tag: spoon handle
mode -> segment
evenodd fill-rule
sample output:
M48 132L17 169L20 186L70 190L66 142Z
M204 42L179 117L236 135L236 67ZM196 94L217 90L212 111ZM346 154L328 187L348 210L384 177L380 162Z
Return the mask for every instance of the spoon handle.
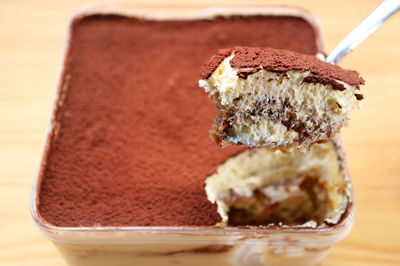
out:
M326 59L326 62L337 64L351 51L370 35L378 28L382 25L381 24L397 11L399 10L400 6L400 0L383 0L379 5L371 14L367 17L350 33L341 41L329 55Z

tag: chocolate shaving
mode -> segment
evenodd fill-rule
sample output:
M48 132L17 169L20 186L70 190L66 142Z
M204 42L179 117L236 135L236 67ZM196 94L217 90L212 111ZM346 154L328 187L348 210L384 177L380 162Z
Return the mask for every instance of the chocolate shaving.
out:
M361 100L365 98L364 97L362 94L355 94L355 96L357 100Z

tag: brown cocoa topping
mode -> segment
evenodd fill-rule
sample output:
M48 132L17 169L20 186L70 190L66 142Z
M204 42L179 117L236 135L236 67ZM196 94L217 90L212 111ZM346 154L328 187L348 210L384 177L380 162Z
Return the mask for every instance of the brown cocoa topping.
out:
M63 79L66 90L63 104L58 107L57 115L58 135L53 138L40 184L38 200L38 210L41 217L50 224L60 226L176 226L213 225L221 221L216 206L209 202L204 191L204 180L216 170L219 164L244 149L239 147L231 147L222 150L210 139L208 133L209 127L215 116L216 108L204 93L197 86L200 65L218 49L240 45L283 48L310 54L317 53L314 30L303 19L286 17L252 17L234 19L179 21L148 21L116 16L92 16L74 23L70 39Z
M208 79L212 74L220 63L225 58L233 53L234 57L230 61L230 65L234 68L238 69L238 77L246 79L248 75L253 74L263 69L273 72L282 73L292 70L304 72L309 70L311 74L302 81L309 83L320 83L326 85L331 85L336 90L345 90L345 86L337 81L338 80L357 87L364 84L364 80L356 71L343 69L336 65L324 62L313 55L303 54L283 49L244 47L238 47L230 48L230 52L226 49L219 51L217 56L212 57L201 69L201 79ZM218 65L216 59L218 57ZM213 68L208 66L214 66Z

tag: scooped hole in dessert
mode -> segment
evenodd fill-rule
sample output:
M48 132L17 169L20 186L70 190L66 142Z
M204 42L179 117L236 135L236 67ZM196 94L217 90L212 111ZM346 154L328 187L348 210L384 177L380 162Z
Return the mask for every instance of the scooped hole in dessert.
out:
M222 226L235 226L246 225L255 226L262 225L318 227L325 227L338 223L347 207L349 190L342 164L341 146L334 142L320 144L315 144L307 151L294 150L290 152L285 152L263 148L249 149L221 164L215 173L206 180L206 192L209 200L217 204L219 213L223 219Z

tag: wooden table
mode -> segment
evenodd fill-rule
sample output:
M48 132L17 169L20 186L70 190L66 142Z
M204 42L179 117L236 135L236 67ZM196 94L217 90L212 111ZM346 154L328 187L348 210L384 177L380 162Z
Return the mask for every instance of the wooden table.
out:
M63 1L38 0L34 1L22 0L1 0L0 5L0 240L0 265L65 265L62 259L51 242L41 236L35 228L29 212L29 200L31 189L37 170L57 77L66 28L71 14L87 1L72 0ZM355 112L350 127L343 130L357 202L357 210L354 226L349 236L342 242L334 247L322 265L400 265L400 45L400 12L343 61L342 66L357 69L368 82L364 90L365 98L362 111ZM379 0L360 1L356 4L346 0L334 1L302 0L302 4L321 18L327 41L328 52L378 4ZM224 0L221 4L225 3L242 4L238 2ZM287 4L298 4L293 0L283 2ZM248 3L262 3L267 1L245 1ZM215 5L215 0L201 2Z

